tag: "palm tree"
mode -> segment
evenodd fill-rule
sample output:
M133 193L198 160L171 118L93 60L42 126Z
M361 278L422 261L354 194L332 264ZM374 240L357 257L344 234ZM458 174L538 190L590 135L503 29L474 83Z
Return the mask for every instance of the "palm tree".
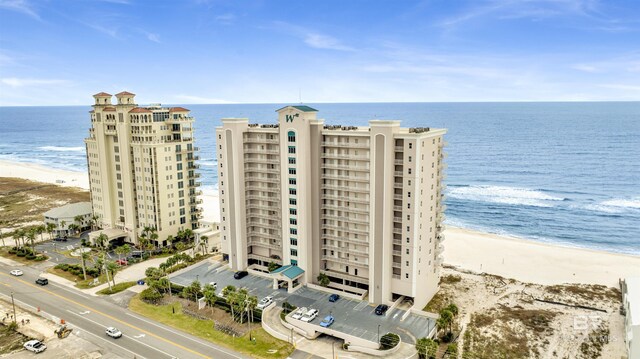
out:
M93 214L91 218L90 217L90 221L92 229L93 231L97 226L97 222L99 218L97 215Z
M60 220L60 225L61 231L65 229L66 223L66 221L62 220L61 222Z
M83 273L83 277L85 281L87 280L86 269L86 261L89 257L89 252L86 252L84 251L82 245L81 248L81 262Z
M68 229L74 233L76 233L78 230L78 225L74 223L73 223L68 226Z
M104 249L105 245L108 241L108 238L106 234L102 233L96 238L96 245Z
M43 238L42 236L46 229L45 225L41 224L36 227L37 234L39 234L41 239L41 242L43 242Z
M245 301L248 318L249 324L249 330L251 327L251 323L253 319L253 313L255 309L257 306L258 301L256 296L248 296ZM251 341L251 334L250 332L250 338L249 338Z
M46 224L46 229L45 229L47 233L48 233L50 237L49 239L53 239L53 232L57 226L53 223L50 222Z
M166 240L167 241L167 245L168 247L172 247L174 239L175 238L171 235L169 235Z
M13 232L12 236L15 242L16 246L16 247L20 248L20 239L25 236L22 229L17 229Z
M74 217L74 221L76 224L78 229L82 229L83 228L82 224L84 223L84 216L82 215L77 215Z
M118 256L118 260L120 261L121 259L121 255L128 253L125 250L124 246L120 246L116 248L115 247L115 252Z
M36 236L36 232L35 228L31 227L33 228L29 228L26 233L26 236L30 243L32 248L33 251L35 247L34 242Z
M111 279L113 283L114 287L116 284L115 279L115 275L118 269L118 265L115 262L111 261L107 261L106 263L106 267L109 272L111 275Z
M236 291L236 287L232 285L229 285L222 289L223 296L229 305L231 309L232 314L232 318L234 318L234 309L233 305L235 298Z
M150 235L151 242L152 240L155 245L156 250L157 249L159 248L159 244L158 239L159 237L157 233L155 228L154 227Z
M129 253L131 250L131 246L128 244L125 244L119 248L123 248L122 249L124 255L130 254Z
M205 251L206 250L208 237L207 236L203 236L201 237L200 238L200 246L202 250L203 254L203 257L206 254Z
M169 279L165 277L161 277L157 282L157 285L165 291L165 287L166 288L166 292L168 292L170 297L172 296L171 285L171 283Z
M203 292L205 300L205 302L211 307L211 311L213 314L213 308L215 304L216 300L215 288L212 285L208 284L204 286Z
M450 329L453 319L453 315L448 309L444 309L440 311L440 315L436 322L436 324L439 330Z

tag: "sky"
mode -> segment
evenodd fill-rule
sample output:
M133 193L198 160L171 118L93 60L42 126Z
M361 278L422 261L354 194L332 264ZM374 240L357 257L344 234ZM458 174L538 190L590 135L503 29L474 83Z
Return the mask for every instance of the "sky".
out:
M0 0L0 106L91 105L93 94L103 91L113 94L124 90L136 93L137 103L193 104L198 103L445 102L496 101L640 101L640 0L391 0L387 1L211 0Z

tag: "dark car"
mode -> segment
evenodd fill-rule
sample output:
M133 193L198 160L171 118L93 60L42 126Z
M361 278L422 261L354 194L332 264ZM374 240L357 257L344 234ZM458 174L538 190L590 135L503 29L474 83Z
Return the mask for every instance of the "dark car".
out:
M239 271L235 273L234 274L234 278L237 279L241 279L248 275L248 272L246 271Z
M59 237L57 237L52 240L62 242L67 242L67 238Z
M384 315L388 309L389 307L390 306L383 304L379 304L375 309L375 314L378 315Z
M337 294L333 294L329 297L329 301L331 302L335 302L339 300L340 298L341 297Z
M46 278L39 278L34 282L37 284L44 286L44 285L48 285L48 279Z

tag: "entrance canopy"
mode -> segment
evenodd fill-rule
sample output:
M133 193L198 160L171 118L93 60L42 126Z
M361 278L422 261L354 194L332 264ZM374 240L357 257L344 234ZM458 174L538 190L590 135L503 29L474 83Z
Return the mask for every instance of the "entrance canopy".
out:
M111 229L105 229L96 231L89 233L89 238L91 243L94 244L96 243L96 239L102 234L106 235L107 237L107 242L111 241L112 240L124 237L128 237L128 233L126 231L119 229L113 228L109 228Z
M279 268L270 273L281 280L294 280L303 275L304 274L304 270L297 266L290 265L286 265Z

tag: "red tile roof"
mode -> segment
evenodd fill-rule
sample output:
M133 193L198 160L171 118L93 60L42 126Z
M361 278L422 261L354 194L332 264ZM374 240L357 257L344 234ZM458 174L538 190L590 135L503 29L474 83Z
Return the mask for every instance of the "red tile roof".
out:
M137 107L129 111L129 113L151 113L153 112L148 109L139 107Z
M188 112L191 111L187 109L182 107L173 107L169 109L169 112Z
M101 93L98 93L92 96L97 97L110 97L113 95L103 92L99 92Z
M118 97L123 96L135 96L135 94L125 91L124 91L122 92L121 92L115 95Z
M105 107L104 106L103 111L116 111L116 108L114 107Z

